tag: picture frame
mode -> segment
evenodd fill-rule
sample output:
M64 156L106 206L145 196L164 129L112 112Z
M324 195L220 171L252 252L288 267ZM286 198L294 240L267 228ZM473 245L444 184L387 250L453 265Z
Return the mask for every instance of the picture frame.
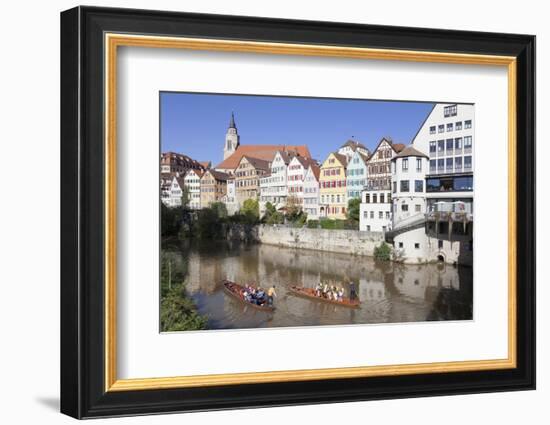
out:
M535 36L526 35L396 27L123 9L76 7L61 14L61 358L61 412L76 418L82 418L291 405L535 389ZM128 46L301 56L382 60L406 63L492 65L506 67L508 74L508 182L508 253L508 357L504 359L424 363L248 373L121 379L117 378L117 232L117 121L120 112L117 108L117 51L122 46Z

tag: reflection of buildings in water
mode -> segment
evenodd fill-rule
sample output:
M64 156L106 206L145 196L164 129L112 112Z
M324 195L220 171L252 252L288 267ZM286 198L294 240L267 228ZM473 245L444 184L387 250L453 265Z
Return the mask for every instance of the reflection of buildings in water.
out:
M429 264L425 265L405 265L393 263L378 263L368 257L357 257L341 254L283 248L268 245L238 246L223 247L214 245L208 249L191 248L189 256L188 275L186 279L187 289L194 294L203 312L211 317L215 328L273 326L303 326L321 324L373 323L456 319L461 317L471 319L472 280L471 269ZM277 286L277 312L270 318L255 310L245 311L246 306L226 296L217 283L225 278L241 283L257 282L264 287L273 284ZM355 282L362 307L356 311L287 295L287 287L293 284L314 288L319 281L332 285L345 287L345 295L349 297L348 279Z
M387 299L386 292L386 287L384 282L364 278L360 278L359 281L358 295L361 302L378 302L383 301Z
M460 290L459 276L458 269L452 266L448 265L441 266L437 265L424 265L420 266L396 266L394 273L394 284L399 293L411 298L421 301L428 300L442 288L447 288L455 290Z

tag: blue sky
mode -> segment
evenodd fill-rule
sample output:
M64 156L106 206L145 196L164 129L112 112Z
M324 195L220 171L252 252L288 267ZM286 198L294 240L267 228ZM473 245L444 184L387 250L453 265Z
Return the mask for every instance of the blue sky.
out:
M173 151L186 154L197 160L211 160L214 166L223 159L223 146L231 112L235 112L235 119L241 144L307 144L313 157L321 161L325 159L329 152L337 150L349 137L359 140L372 150L383 136L391 136L396 143L410 143L432 107L431 103L305 98L161 92L160 96L161 108L161 151Z

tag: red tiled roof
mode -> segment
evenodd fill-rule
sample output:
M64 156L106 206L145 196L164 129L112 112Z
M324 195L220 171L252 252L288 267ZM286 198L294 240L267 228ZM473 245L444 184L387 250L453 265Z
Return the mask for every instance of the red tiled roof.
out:
M311 155L307 146L305 145L240 145L234 153L219 164L213 168L220 169L235 169L243 156L247 156L249 158L255 158L271 162L277 151L280 151L289 154L293 154L310 158Z
M246 158L246 159L254 168L269 171L270 169L270 161L252 157L251 157L247 155L240 158Z

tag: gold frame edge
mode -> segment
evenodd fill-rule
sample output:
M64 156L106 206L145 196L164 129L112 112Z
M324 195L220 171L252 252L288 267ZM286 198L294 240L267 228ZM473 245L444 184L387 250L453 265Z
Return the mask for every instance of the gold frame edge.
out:
M105 163L105 336L105 391L127 391L280 382L404 375L423 373L441 373L508 369L517 367L516 338L516 286L517 232L516 225L516 146L517 142L516 123L516 92L517 78L515 57L471 54L348 47L321 45L295 44L209 39L168 37L106 33L104 37L105 53L105 127L104 131ZM116 149L117 50L121 46L239 52L248 53L335 57L360 59L480 65L506 66L508 73L508 274L508 358L502 359L352 367L263 372L124 379L117 379L116 326Z

